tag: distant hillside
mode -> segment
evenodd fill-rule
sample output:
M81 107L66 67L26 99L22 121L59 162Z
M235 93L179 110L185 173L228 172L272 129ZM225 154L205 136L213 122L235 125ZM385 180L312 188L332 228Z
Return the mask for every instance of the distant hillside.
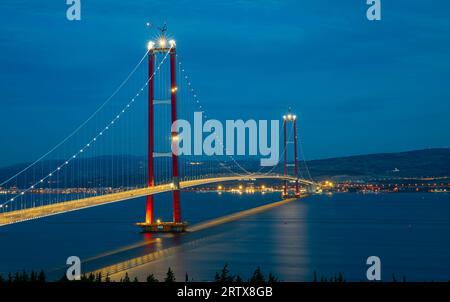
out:
M354 156L315 160L307 162L311 174L314 178L339 176L344 178L363 177L410 177L433 176L450 176L450 148L443 148L441 149L431 149L394 153L385 153Z
M405 177L450 176L450 149L432 149L395 153L389 153L353 156L307 161L311 176L317 180L328 178L350 179L364 179L378 177ZM114 156L103 156L99 157L80 159L75 160L58 174L59 178L52 178L55 186L55 181L69 187L112 186L123 183L124 178L128 180L128 185L140 184L146 179L146 158L139 156L122 156L118 158ZM23 177L19 177L8 185L13 186L25 187L33 184L37 177L40 177L53 170L63 162L54 160L44 162L29 170ZM26 163L0 168L0 181L5 180L20 171L28 165ZM240 160L239 164L247 170L254 171L260 170L259 161L253 160ZM282 173L283 170L280 165L271 171L277 173ZM300 170L305 176L305 168L304 163L300 163ZM166 166L166 163L156 164L156 166ZM229 167L235 166L232 162L228 162ZM270 170L265 168L262 172ZM214 160L213 165L218 165ZM110 166L113 161L115 166ZM182 158L180 163L182 167Z

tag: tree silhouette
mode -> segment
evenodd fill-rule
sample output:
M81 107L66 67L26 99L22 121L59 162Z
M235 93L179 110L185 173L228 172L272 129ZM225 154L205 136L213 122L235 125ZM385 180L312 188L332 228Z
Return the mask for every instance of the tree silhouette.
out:
M108 272L105 278L104 282L108 283L112 281L111 280L109 274Z
M130 282L130 279L128 274L127 271L123 279L121 279L121 282L126 283Z
M222 269L220 274L216 272L215 279L216 282L225 283L233 282L235 278L231 275L229 274L230 272L228 268L228 263L226 263Z
M166 275L166 277L164 281L167 282L175 282L176 279L173 272L171 268L169 267L168 271Z
M46 280L46 276L43 270L41 270L37 278L37 281L40 282L45 282Z
M152 283L159 282L159 280L155 278L156 277L152 274L151 274L147 276L146 280L148 283Z
M265 281L265 279L261 271L260 267L257 267L249 281L249 282L254 283L264 283Z

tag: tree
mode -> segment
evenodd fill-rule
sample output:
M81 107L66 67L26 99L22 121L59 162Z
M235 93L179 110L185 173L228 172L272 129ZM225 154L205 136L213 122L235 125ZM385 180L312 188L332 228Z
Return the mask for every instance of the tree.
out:
M128 274L127 271L123 279L121 279L121 282L126 283L130 282L130 279Z
M152 283L159 282L159 280L155 278L154 274L151 274L147 276L146 280L148 283Z
M95 276L95 282L102 282L102 273L100 272L96 275Z
M112 281L111 280L109 274L108 272L105 278L104 282L108 283Z
M27 282L29 281L29 277L26 271L24 269L20 278L20 281L23 282Z
M133 280L134 283L139 283L139 281L137 277L136 276Z
M216 282L220 282L220 276L218 272L215 273L214 281Z
M41 270L39 273L38 278L38 282L45 282L46 279L44 271L45 270Z
M250 278L249 282L254 283L264 283L265 281L265 279L261 271L260 267L257 267L257 268L254 272L252 277Z
M313 282L317 282L318 281L317 277L317 273L315 270L314 273Z
M187 272L186 271L185 278L185 282L189 282L189 277Z
M0 273L0 283L3 283L5 281L2 275Z
M238 283L243 283L243 280L242 279L238 274L235 278L235 282Z
M169 266L168 271L166 275L166 277L164 281L167 282L175 282L176 279L173 272Z
M19 273L17 271L14 276L13 282L20 282L21 281L21 277Z
M33 269L30 274L30 276L29 281L32 282L36 282L37 278L37 276L35 272L34 271Z
M217 282L224 283L233 282L235 277L229 274L228 263L226 263L222 269L220 274L218 273L216 273L215 277L215 281Z

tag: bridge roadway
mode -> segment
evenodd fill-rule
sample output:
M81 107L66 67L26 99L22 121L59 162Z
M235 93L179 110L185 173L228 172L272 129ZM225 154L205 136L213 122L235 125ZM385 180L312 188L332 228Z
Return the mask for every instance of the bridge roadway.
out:
M97 206L146 196L166 192L174 190L173 184L165 184L152 187L131 190L86 198L30 208L2 213L0 213L0 226L2 226L50 216ZM202 185L221 182L254 179L271 179L294 180L297 178L291 176L256 174L252 174L247 176L235 175L237 176L228 176L185 181L180 181L180 188L182 189ZM298 179L300 183L312 185L313 182L301 179Z

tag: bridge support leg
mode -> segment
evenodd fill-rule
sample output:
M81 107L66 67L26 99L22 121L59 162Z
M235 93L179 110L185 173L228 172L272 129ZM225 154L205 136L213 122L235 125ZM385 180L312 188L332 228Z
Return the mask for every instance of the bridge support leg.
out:
M176 74L176 50L174 46L170 52L170 59L171 81L171 106L172 128L172 170L174 187L173 196L173 223L181 223L181 213L179 183L179 176L178 155L177 151L178 143L178 133L174 130L176 129L175 125L177 120L177 97Z
M287 138L286 119L284 119L283 124L283 149L284 167L284 176L287 176ZM285 178L284 183L283 192L283 196L281 197L286 197L288 194L288 182Z
M153 51L149 51L148 60L148 82L149 80L148 87L148 135L147 158L148 167L147 176L147 187L154 187L154 160L153 156L154 148L154 109L153 105L154 95L154 79L153 75L154 71L154 55ZM146 199L146 217L145 221L147 224L151 224L154 222L153 218L153 196L149 195Z
M300 196L299 184L298 177L298 163L297 144L297 126L296 128L297 120L295 119L293 120L294 126L294 152L295 170L295 175L296 179L295 186L295 196L298 197Z

